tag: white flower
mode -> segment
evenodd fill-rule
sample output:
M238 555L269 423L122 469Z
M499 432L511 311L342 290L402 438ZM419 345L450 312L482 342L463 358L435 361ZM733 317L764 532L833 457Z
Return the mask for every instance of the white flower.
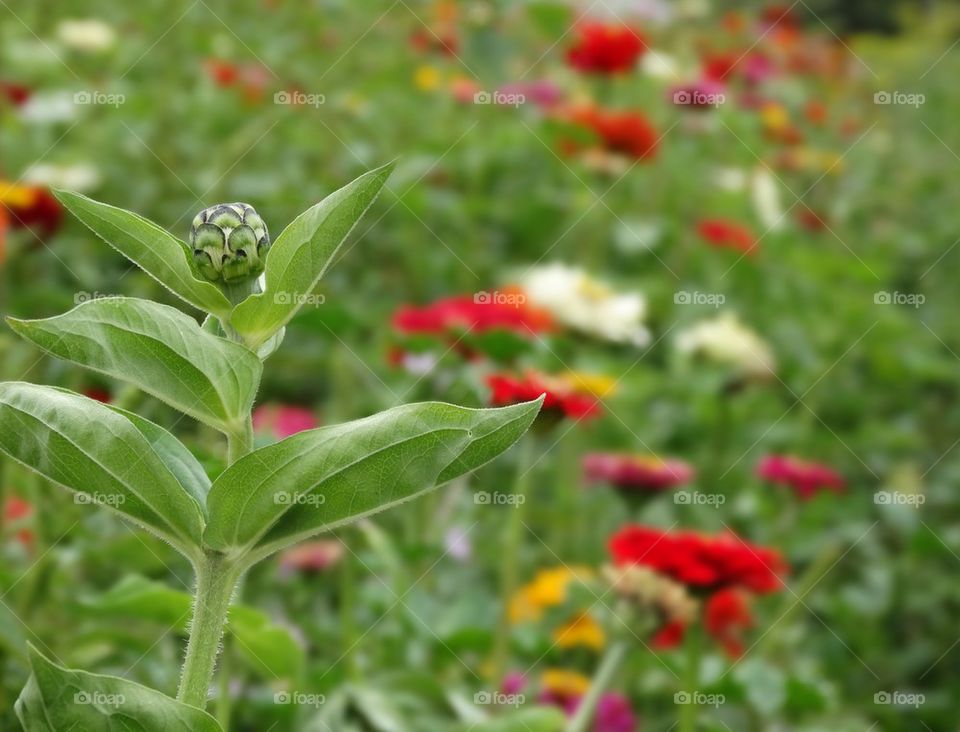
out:
M649 49L647 53L643 56L640 63L641 69L644 73L653 78L660 79L675 80L681 78L678 62L671 56L661 51L654 49Z
M100 183L101 177L97 168L89 164L63 165L57 165L45 163L37 163L27 169L23 175L23 180L29 184L51 188L65 189L80 192L87 192L97 187Z
M760 220L769 231L776 231L783 228L785 216L780 201L778 183L772 173L766 167L758 167L754 172L751 178L751 194L754 207Z
M18 111L19 115L24 121L37 124L67 122L75 118L77 110L72 92L60 91L42 92L31 95L24 105L20 107Z
M740 192L744 190L748 181L748 176L746 171L742 169L733 167L724 167L715 169L712 175L712 179L715 185L722 190L730 192Z
M723 313L714 318L701 321L677 335L675 342L676 348L683 354L702 355L718 362L734 366L748 375L757 376L767 376L775 372L775 359L768 345L752 330L743 325L734 313Z
M522 279L520 283L531 304L547 310L558 323L579 331L609 341L644 347L650 340L650 334L643 324L646 313L646 301L639 292L615 293L607 284L592 278L581 269L560 263L555 263L531 269Z
M75 19L62 21L57 27L57 38L66 46L75 50L94 53L106 51L114 45L116 37L115 32L111 26L99 19Z

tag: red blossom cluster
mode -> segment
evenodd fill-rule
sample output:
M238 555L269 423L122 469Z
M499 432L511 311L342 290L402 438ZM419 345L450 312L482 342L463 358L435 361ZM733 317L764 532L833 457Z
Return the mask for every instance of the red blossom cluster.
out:
M746 226L724 219L705 219L698 224L697 231L701 238L713 247L730 249L747 254L752 254L756 248L757 240L752 231Z
M540 414L579 419L599 416L601 408L600 400L595 395L581 390L558 379L552 379L531 372L518 377L507 374L493 374L486 379L491 391L490 404L497 406L504 406L534 400L545 394L545 400Z
M471 295L443 298L422 307L403 306L394 314L392 323L395 330L404 334L457 335L467 332L485 332L493 330L507 330L525 336L546 331L551 328L551 320L547 313L524 304L517 294L517 298L505 297L502 301L491 296L479 298Z
M623 73L632 70L646 50L646 41L638 31L626 25L609 24L594 22L583 22L578 26L579 37L575 45L567 51L567 59L570 66L584 73L603 74Z
M585 478L590 483L606 483L620 489L635 490L658 491L683 485L692 479L695 471L691 465L679 460L666 460L656 457L622 453L591 453L584 456L582 463Z
M659 136L655 128L645 115L637 111L625 110L621 111L601 109L595 106L584 106L572 110L569 116L570 122L593 133L604 150L608 152L624 155L639 160L651 159L655 156L659 140ZM563 147L571 153L579 148L576 143L566 142Z
M826 490L838 493L845 489L846 483L841 475L826 465L810 462L786 455L769 455L761 460L756 471L759 477L774 483L786 485L793 489L800 498L806 500L811 498L819 491Z
M704 627L709 635L718 642L728 655L735 658L740 657L743 653L742 631L753 627L754 619L751 613L746 593L732 588L716 592L707 599L703 612ZM660 628L651 641L651 647L657 650L667 650L679 646L684 640L687 626L682 621L671 621Z

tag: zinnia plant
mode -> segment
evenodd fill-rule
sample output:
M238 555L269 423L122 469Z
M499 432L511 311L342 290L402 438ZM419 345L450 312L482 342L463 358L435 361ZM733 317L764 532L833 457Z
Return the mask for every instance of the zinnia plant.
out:
M224 435L227 467L211 480L195 456L171 432L138 415L60 388L18 382L0 383L0 450L45 478L112 510L170 544L191 562L196 577L190 634L176 699L125 679L63 668L31 648L31 676L15 707L26 732L113 729L215 731L222 727L204 711L231 602L239 581L254 564L314 535L327 532L416 497L489 461L512 445L532 423L539 410L541 399L497 409L469 409L442 403L409 404L347 424L301 431L276 443L255 450L251 415L266 358L281 344L285 326L313 290L345 238L382 189L392 167L387 166L365 174L301 214L271 243L263 219L246 204L225 204L204 210L194 221L190 246L143 217L70 192L57 193L58 200L90 229L190 305L208 314L202 325L177 309L148 300L114 297L87 301L65 314L42 320L8 320L13 329L51 354L127 382ZM121 705L76 702L77 694L123 700Z

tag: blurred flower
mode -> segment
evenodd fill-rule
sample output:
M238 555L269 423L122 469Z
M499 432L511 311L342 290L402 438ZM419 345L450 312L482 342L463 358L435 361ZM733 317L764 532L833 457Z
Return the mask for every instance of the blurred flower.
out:
M842 476L828 466L786 455L770 455L763 458L758 465L756 470L758 477L771 482L788 486L793 489L801 499L811 499L818 491L827 490L839 493L845 489L846 485Z
M828 107L822 102L818 100L809 100L804 107L804 115L809 122L816 126L821 126L825 124L829 115Z
M792 124L789 113L784 105L776 102L766 102L761 105L760 110L761 124L768 139L790 145L795 145L803 142L803 133Z
M208 76L217 86L225 88L239 88L243 98L248 104L255 104L263 101L266 89L271 79L271 73L260 63L252 63L238 64L233 62L215 58L211 58L204 61L204 66Z
M569 122L593 133L604 151L638 160L652 159L656 154L659 138L657 131L646 117L640 112L626 110L622 111L606 110L593 106L584 106L573 109L569 114ZM581 147L576 141L564 141L564 151L575 152Z
M77 109L72 93L67 91L34 92L19 108L19 116L26 122L37 124L46 124L66 122L72 121L76 117Z
M423 54L430 52L439 52L448 56L456 56L459 46L457 36L452 32L436 33L428 29L422 29L412 33L409 39L411 47L415 52Z
M615 693L604 693L599 700L593 724L592 732L636 732L638 725L637 719L628 699L623 695Z
M424 65L419 67L415 70L414 77L414 83L417 88L422 91L433 91L440 87L442 81L442 77L440 72L435 66Z
M669 98L674 105L694 111L702 111L714 109L724 101L725 86L718 81L706 78L701 80L674 86L669 90Z
M823 176L832 175L838 175L844 171L843 155L832 151L806 147L797 147L786 151L777 158L777 166L792 172L800 172Z
M641 70L647 75L655 79L665 80L666 79L676 79L680 77L679 64L673 56L659 50L648 49L648 53L643 56L641 63Z
M567 62L574 68L584 73L607 74L627 72L634 68L646 49L645 39L639 32L629 26L586 21L579 24L578 29L579 37L577 43L567 51Z
M29 548L33 543L35 536L33 530L23 525L33 516L33 506L28 502L16 496L9 496L3 504L4 522L7 527L15 530L15 537L25 548Z
M392 319L393 329L404 334L419 334L459 336L466 332L486 332L492 330L507 330L525 336L548 331L551 327L550 315L546 312L526 305L522 293L502 292L503 298L494 297L484 292L482 296L470 295L447 297L421 307L406 305L397 310Z
M465 529L461 526L453 526L446 531L444 539L444 543L446 554L459 561L464 562L469 560L472 556L472 544L469 538L469 529Z
M697 230L700 236L713 247L731 249L747 254L753 254L756 244L756 238L750 229L738 223L724 219L703 219L697 226Z
M86 192L97 187L101 179L99 170L91 164L57 165L46 163L37 163L27 168L22 177L23 181L29 184L55 189L64 189L79 192Z
M472 79L463 76L459 76L450 81L450 88L455 100L463 104L473 104L476 94L482 90L478 82Z
M665 623L679 622L683 624L692 621L696 616L698 604L684 585L647 567L632 564L618 567L608 565L603 568L603 576L616 594L645 610L654 610Z
M747 375L761 377L771 375L775 369L775 360L767 344L752 330L743 325L734 313L727 312L710 319L701 321L679 334L674 342L681 353L704 356L715 361L736 367Z
M531 102L540 107L550 108L555 106L563 100L564 92L557 84L545 79L539 80L514 82L502 86L497 90L497 94L516 97L521 95L526 102Z
M830 228L825 214L814 210L805 204L797 208L795 215L797 221L802 228L811 232L821 232Z
M501 693L510 696L520 694L526 686L526 679L525 675L519 672L511 672L505 676L501 684Z
M751 545L731 532L714 536L709 536L691 532L671 532L652 527L628 524L611 538L608 547L617 566L640 565L685 584L693 590L704 594L737 587L759 593L779 591L783 585L780 575L786 572L786 565L778 551L761 546Z
M0 208L5 209L8 225L12 228L27 228L33 230L42 238L46 238L54 234L60 227L63 217L63 209L59 203L46 188L15 184L0 180Z
M748 596L743 592L736 589L724 589L710 595L704 605L703 619L704 626L709 636L719 643L727 655L732 658L738 658L743 655L742 631L753 627L754 621L748 602ZM651 646L657 650L667 650L683 644L689 622L674 620L662 626L651 641Z
M0 81L0 98L4 99L11 104L19 107L26 103L31 94L31 90L26 86L10 82Z
M541 687L544 693L542 700L554 703L559 702L563 703L572 699L582 697L590 688L590 679L579 672L563 669L546 669L541 677Z
M678 460L667 460L654 456L637 455L626 453L589 453L582 458L582 465L586 480L591 483L606 483L620 489L657 491L678 486L688 482L694 477L694 469L688 464Z
M562 566L554 568L540 570L529 583L520 588L510 600L508 610L508 615L512 623L541 620L546 610L562 605L567 601L570 587L573 583L586 582L592 578L593 572L588 568L580 566Z
M768 231L776 231L782 228L785 217L780 201L778 182L766 166L760 166L755 169L751 178L751 192L753 204L758 217Z
M772 60L766 55L762 53L754 51L747 54L738 65L738 71L747 83L754 86L759 85L776 75L776 68Z
M270 403L261 405L253 411L253 428L258 432L271 434L278 439L282 439L303 431L318 427L318 422L310 409L302 407Z
M545 309L557 322L581 332L604 340L642 347L650 342L650 334L643 324L646 313L646 301L639 292L616 293L607 283L593 278L582 269L558 263L531 268L522 278L520 285L532 305Z
M108 390L101 387L89 387L84 389L82 393L89 398L103 403L110 404L113 400L112 394Z
M717 168L713 174L713 181L717 187L724 191L735 192L739 192L745 189L748 181L748 173L743 169L731 167Z
M598 652L604 647L606 640L606 635L601 625L588 613L580 613L571 621L555 629L552 635L553 640L558 648L565 649L580 647L586 647Z
M345 546L338 540L317 540L303 543L291 549L284 551L280 556L280 564L281 570L309 573L319 573L331 568L341 561L345 553Z
M60 21L55 32L61 43L70 48L78 51L95 53L108 50L115 44L116 36L114 29L104 21L96 19L73 19Z
M598 416L601 406L599 398L563 376L549 376L531 371L521 376L514 376L507 374L493 374L486 378L491 391L490 403L496 406L503 406L533 400L545 394L545 399L540 415L545 418L559 418L568 417L579 421L591 417Z

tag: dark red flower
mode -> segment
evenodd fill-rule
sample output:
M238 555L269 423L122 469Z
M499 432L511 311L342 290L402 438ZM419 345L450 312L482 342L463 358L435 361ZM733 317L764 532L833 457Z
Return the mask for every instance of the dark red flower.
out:
M704 219L698 225L697 230L699 234L707 243L717 248L728 248L748 254L752 254L756 246L756 239L752 231L745 226L725 219Z
M101 387L90 387L83 390L83 394L87 397L103 403L110 404L113 400L112 395L108 390Z
M34 231L42 238L48 238L58 230L63 220L63 210L59 202L45 187L30 187L8 186L0 179L0 205L5 209L7 222L11 229L28 228Z
M31 95L31 90L26 86L10 82L0 81L0 98L3 98L15 106L21 106L26 103Z
M615 534L608 543L610 551L617 565L640 564L704 593L711 593L724 589L738 587L760 593L778 591L782 585L780 575L786 571L786 565L779 552L768 548L750 545L732 533L710 536L689 532L670 533L656 528L636 525L628 525Z
M660 136L649 120L642 113L628 110L623 111L605 110L591 106L574 109L570 117L571 122L592 132L598 139L604 149L609 152L625 155L640 160L651 158L655 156ZM576 150L578 145L567 145L568 149Z
M636 30L628 26L593 22L583 22L578 26L579 38L575 46L569 49L567 55L568 63L574 68L585 73L604 74L613 74L629 71L635 67L638 60L646 50L645 38Z
M727 83L730 81L742 58L742 54L733 50L732 52L714 53L709 53L703 57L702 62L703 75L705 79L716 82Z
M764 480L788 486L794 490L801 499L811 499L818 491L827 490L839 493L845 489L846 483L841 475L826 465L805 461L788 455L771 455L762 459L757 468L757 475Z
M704 605L702 621L709 636L720 644L729 657L737 658L743 655L742 631L753 627L754 620L750 610L746 594L733 588L716 592L709 597ZM680 646L683 642L686 634L687 626L684 622L675 620L665 624L656 632L651 640L651 647L656 650L668 650Z
M653 456L638 455L626 453L593 453L583 456L582 465L586 480L591 483L607 483L621 489L657 491L685 484L693 478L695 470L688 464L678 460L666 460Z
M519 377L506 374L493 374L486 379L491 391L490 404L502 406L534 400L545 394L545 400L540 414L574 418L578 420L597 416L601 410L601 404L598 397L584 390L578 389L576 385L561 378L553 378L530 372Z
M33 506L28 502L16 496L10 496L6 500L3 506L4 521L12 525L16 530L16 538L24 547L29 548L32 544L35 537L33 531L29 528L22 526L30 517L33 513Z

